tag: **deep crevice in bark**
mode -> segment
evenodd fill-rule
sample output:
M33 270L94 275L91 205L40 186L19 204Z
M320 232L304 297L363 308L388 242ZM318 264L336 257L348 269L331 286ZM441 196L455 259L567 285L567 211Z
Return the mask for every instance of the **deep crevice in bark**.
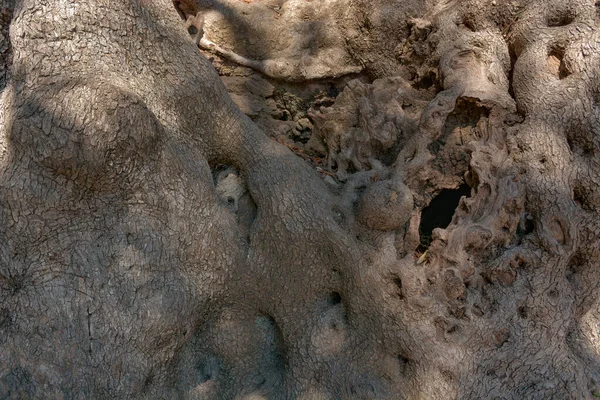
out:
M429 205L422 210L421 219L419 230L421 240L418 251L423 252L428 248L432 240L432 233L434 229L439 228L445 229L451 222L457 208L462 197L470 197L471 193L471 187L465 184L456 189L443 189L437 196L433 198Z

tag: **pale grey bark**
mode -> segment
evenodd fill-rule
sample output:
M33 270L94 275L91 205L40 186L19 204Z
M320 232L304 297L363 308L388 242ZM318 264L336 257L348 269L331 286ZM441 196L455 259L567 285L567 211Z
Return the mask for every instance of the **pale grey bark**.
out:
M232 101L216 72L186 31L185 20L195 2L179 2L179 16L171 1L23 0L16 2L10 28L10 47L0 61L10 69L0 97L0 398L371 399L593 398L600 389L600 338L598 198L599 63L598 11L592 0L389 2L331 2L333 11L348 3L348 15L318 14L336 23L321 40L343 59L365 69L363 81L351 81L333 103L309 114L315 129L307 148L328 152L331 170L324 181L306 162L264 134ZM458 188L471 192L454 207L437 209L435 200ZM431 212L453 218L450 224L425 236L424 227ZM407 16L401 28L385 23L387 16ZM305 49L300 45L285 55L292 63ZM392 55L388 44L404 28ZM328 35L346 34L346 40L326 40ZM201 6L218 8L218 2L198 2ZM351 35L359 26L365 35ZM323 61L315 54L311 66Z

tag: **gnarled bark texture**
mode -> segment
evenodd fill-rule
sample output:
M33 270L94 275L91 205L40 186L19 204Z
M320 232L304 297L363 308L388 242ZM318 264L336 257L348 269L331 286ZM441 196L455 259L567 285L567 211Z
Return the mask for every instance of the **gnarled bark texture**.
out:
M336 1L306 3L302 1L22 0L0 7L0 257L0 399L46 398L311 399L580 399L600 396L600 199L600 85L598 9L592 0ZM216 59L224 83L188 33L191 24L231 53L259 63L247 65L277 80L270 80ZM227 87L240 107L267 131L267 136L231 99ZM327 80L293 85L285 82L319 78Z

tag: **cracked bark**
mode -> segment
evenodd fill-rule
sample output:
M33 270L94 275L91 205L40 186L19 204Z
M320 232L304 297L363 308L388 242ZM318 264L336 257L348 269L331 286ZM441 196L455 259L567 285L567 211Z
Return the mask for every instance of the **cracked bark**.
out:
M598 210L599 45L597 8L592 1L439 1L406 23L409 33L396 48L398 65L391 67L389 54L363 63L375 82L352 81L331 106L313 110L314 141L325 147L339 180L323 181L310 165L268 137L234 105L211 64L199 52L170 1L20 1L16 3L10 29L10 48L0 61L10 67L0 99L0 398L376 399L593 398L600 389L599 227ZM463 196L449 213L450 223L432 231L425 254L414 254L423 241L419 226L444 195L458 189ZM375 14L355 16L358 26L375 31L372 52L383 49L381 10ZM366 45L351 43L340 54L351 58ZM352 10L370 11L367 4L352 2Z

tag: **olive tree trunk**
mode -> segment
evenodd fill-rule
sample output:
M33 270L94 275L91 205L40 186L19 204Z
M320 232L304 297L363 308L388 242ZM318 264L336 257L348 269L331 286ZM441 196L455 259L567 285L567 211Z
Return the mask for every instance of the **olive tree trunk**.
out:
M600 39L597 7L592 0L468 1L410 2L410 12L422 11L405 22L402 42L390 50L384 9L402 10L403 1L347 2L349 15L327 14L338 27L323 35L347 35L346 40L323 41L333 49L321 56L352 60L352 72L359 64L374 81L351 83L331 106L315 111L312 144L325 146L336 179L323 180L308 163L267 136L234 104L211 63L199 53L171 0L22 0L0 7L0 269L0 399L489 399L576 399L600 397L600 163ZM310 78L337 71L315 52ZM226 168L236 172L226 183L217 176Z

